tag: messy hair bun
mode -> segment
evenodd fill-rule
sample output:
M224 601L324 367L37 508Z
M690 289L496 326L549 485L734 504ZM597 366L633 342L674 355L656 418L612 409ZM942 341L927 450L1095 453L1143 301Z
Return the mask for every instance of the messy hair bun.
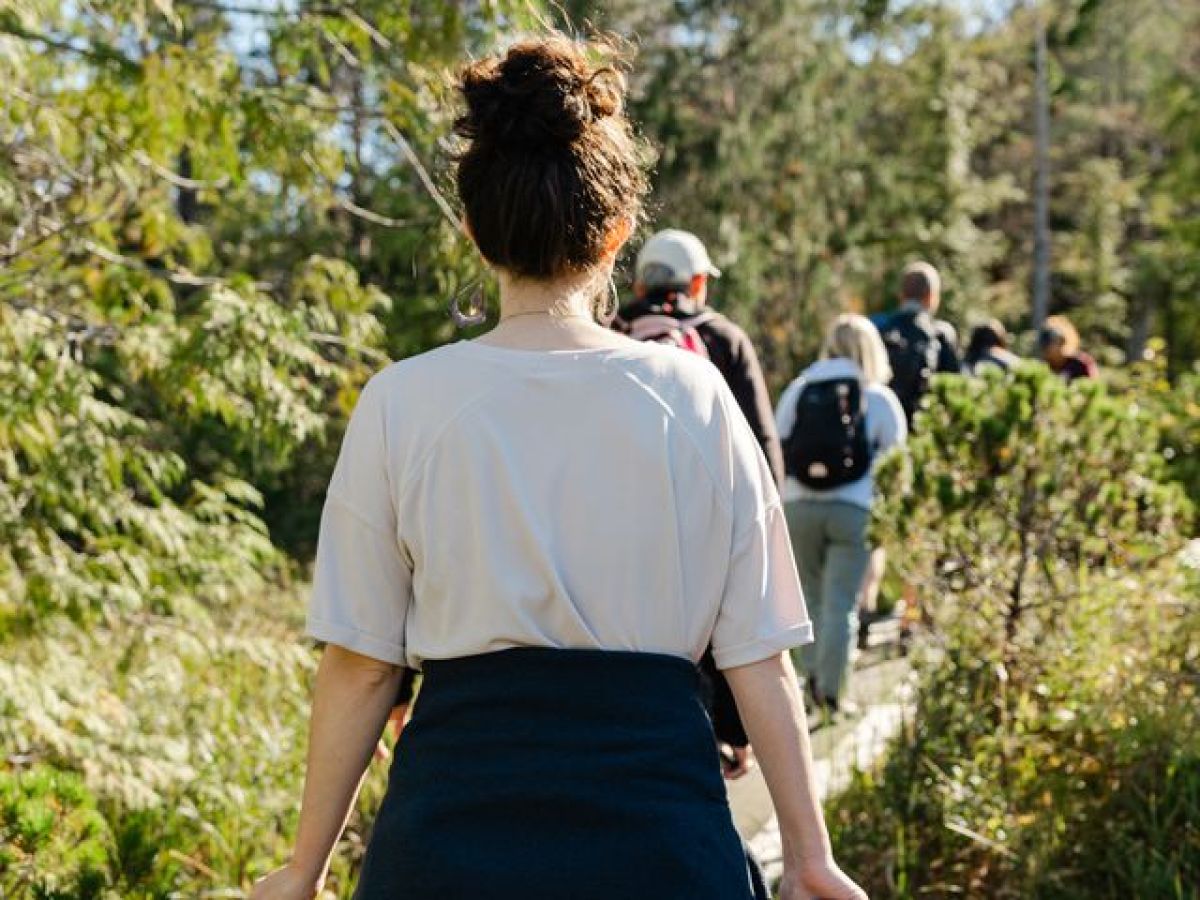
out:
M491 57L467 66L461 76L461 88L468 110L456 123L458 134L472 140L514 145L537 146L549 142L566 144L578 139L599 120L621 112L624 82L617 69L609 65L593 69L579 48L562 38L517 44L503 57Z
M522 277L549 278L591 267L600 261L612 230L622 218L636 219L646 187L644 157L623 111L625 83L610 47L583 44L557 34L516 44L506 54L483 59L465 66L458 83L467 108L455 123L456 133L469 142L458 159L457 184L475 240L487 260Z

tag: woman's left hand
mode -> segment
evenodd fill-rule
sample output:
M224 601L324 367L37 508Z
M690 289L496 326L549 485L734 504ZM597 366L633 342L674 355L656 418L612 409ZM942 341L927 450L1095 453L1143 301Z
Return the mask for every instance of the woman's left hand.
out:
M250 895L250 900L314 900L321 891L324 879L305 872L299 867L291 863L256 881Z
M721 744L720 751L724 778L731 781L739 778L748 773L754 766L753 752L749 745L742 747L735 747L731 745Z

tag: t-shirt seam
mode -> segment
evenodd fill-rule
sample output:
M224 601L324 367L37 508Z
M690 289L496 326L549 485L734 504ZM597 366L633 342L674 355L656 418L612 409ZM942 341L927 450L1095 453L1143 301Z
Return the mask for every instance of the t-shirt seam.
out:
M489 388L467 401L449 417L445 421L432 438L428 446L421 453L419 458L413 465L410 472L406 474L397 493L396 502L402 504L409 488L438 447L450 428L450 427L498 389L494 386Z
M768 517L773 513L782 513L782 508L783 500L778 497L765 505L762 511L757 514L753 520L746 525L740 535L736 535L732 543L732 551L736 553L744 537L749 534L756 528L763 524Z
M760 650L768 650L774 653L780 653L789 648L792 638L802 633L806 639L802 643L811 643L813 636L813 624L811 618L801 622L787 626L751 640L729 647L719 647L713 643L714 661L718 656L723 661L731 657L736 658L747 653L756 653ZM752 664L748 662L724 666L723 669ZM718 669L723 668L718 661Z
M631 371L627 371L628 380L633 382L641 390L651 395L666 411L672 421L676 423L691 445L711 483L715 489L715 497L722 502L723 512L730 515L733 511L732 497L724 498L721 481L711 467L703 451L702 446L699 440L670 404L641 379L637 374Z
M714 654L718 654L723 656L750 648L771 644L775 641L795 631L810 629L813 623L810 617L805 620L778 628L768 633L734 645L726 647L720 646L714 642L713 647Z

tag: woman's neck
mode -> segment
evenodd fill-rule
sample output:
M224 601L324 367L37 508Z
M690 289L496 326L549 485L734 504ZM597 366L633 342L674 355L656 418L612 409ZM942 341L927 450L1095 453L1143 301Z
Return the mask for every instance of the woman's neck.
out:
M547 281L512 278L506 275L500 276L500 322L512 317L544 315L561 317L591 317L594 297L597 291L597 274L594 272Z
M568 349L586 349L609 346L621 346L629 340L596 322L593 313L595 298L603 281L601 274L594 272L548 281L514 279L504 275L500 276L500 320L493 329L477 339L482 343L516 349L541 350Z

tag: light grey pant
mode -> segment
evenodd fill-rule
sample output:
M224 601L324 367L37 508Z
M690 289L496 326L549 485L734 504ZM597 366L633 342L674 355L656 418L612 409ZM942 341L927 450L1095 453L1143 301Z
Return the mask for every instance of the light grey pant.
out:
M857 628L857 599L871 556L866 539L869 511L851 503L798 500L785 504L785 513L797 566L814 630L814 643L793 651L793 660L815 683L815 691L827 699L838 700L847 679L850 654Z

